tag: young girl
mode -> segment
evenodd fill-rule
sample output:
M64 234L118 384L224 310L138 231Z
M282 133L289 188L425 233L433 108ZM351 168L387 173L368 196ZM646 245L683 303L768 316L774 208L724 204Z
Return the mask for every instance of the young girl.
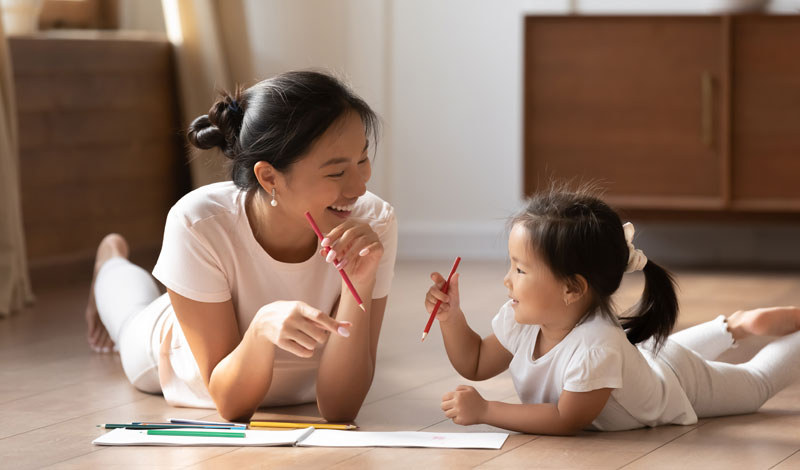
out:
M469 380L485 380L509 369L522 404L485 401L473 387L461 386L443 396L442 409L455 423L465 425L483 423L525 433L571 435L583 429L622 430L666 424L692 424L702 417L754 412L770 397L800 377L800 310L793 307L761 309L724 316L669 336L677 316L678 307L671 276L633 246L633 225L623 223L609 206L585 192L551 192L532 197L524 211L512 219L509 246L510 268L504 280L510 299L493 319L493 334L482 339L468 326L459 304L458 274L454 276L447 295L440 290L444 280L439 273L432 273L433 285L424 299L429 314L437 300L442 300L438 316L449 360L460 374ZM624 273L643 269L646 281L641 301L620 319L614 313L611 296L619 286ZM783 336L765 347L748 363L735 365L714 361L721 353L749 334Z
M367 104L336 79L323 73L302 71L282 74L231 95L223 93L208 112L193 121L187 134L191 144L202 149L218 148L231 162L232 181L207 185L184 196L168 213L161 252L153 273L168 289L161 297L151 275L127 260L128 247L120 235L108 235L98 248L94 284L87 312L90 345L102 350L118 344L124 372L136 388L151 393L162 393L170 405L215 408L225 420L248 419L259 406L316 402L324 419L347 422L355 417L373 380L377 346L394 266L397 238L396 220L391 206L365 189L371 173L368 152L376 132L377 117ZM363 312L331 262L337 257L365 304ZM326 236L321 246L333 248L326 258L318 255L319 243L304 214L308 210Z

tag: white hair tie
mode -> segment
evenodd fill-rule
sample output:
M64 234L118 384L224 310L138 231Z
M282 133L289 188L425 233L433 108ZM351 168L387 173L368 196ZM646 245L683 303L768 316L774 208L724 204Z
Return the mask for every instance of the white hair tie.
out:
M648 261L642 250L634 248L633 239L635 231L633 224L629 222L624 224L623 225L624 235L629 251L628 263L625 272L626 273L642 270Z

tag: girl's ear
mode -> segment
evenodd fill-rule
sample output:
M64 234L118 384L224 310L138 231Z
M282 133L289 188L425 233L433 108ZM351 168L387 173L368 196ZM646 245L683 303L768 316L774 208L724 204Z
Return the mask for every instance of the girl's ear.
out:
M583 298L588 292L588 283L583 275L577 274L566 280L564 284L564 302L567 306Z

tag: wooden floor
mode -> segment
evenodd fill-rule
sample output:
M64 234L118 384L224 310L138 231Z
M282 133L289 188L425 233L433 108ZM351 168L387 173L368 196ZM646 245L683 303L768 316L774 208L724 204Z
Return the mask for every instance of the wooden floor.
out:
M693 426L671 426L626 432L586 433L570 438L512 434L501 450L382 449L378 448L238 448L96 447L90 442L104 432L95 424L136 420L160 420L171 417L220 419L212 410L172 408L161 397L136 392L122 374L118 356L92 354L86 345L82 316L89 279L83 272L74 283L37 289L38 303L28 310L0 323L0 468L18 468L306 468L436 468L459 469L567 468L790 469L800 468L800 383L780 392L756 414L705 420ZM445 419L439 407L442 394L467 381L456 376L445 356L437 325L424 344L418 340L426 318L422 303L431 269L447 271L451 262L399 262L382 334L376 378L357 421L363 430L404 430L466 432L496 430L488 426L459 427ZM681 328L739 309L782 304L800 304L800 275L782 273L680 272ZM473 328L483 334L490 332L490 319L507 297L502 282L505 264L467 261L461 263L463 304ZM517 401L508 373L475 385L487 399ZM256 416L263 418L317 418L313 404L289 408L261 410ZM642 276L629 275L616 300L625 307L635 301L642 289ZM726 359L736 362L759 346L753 342L735 350Z

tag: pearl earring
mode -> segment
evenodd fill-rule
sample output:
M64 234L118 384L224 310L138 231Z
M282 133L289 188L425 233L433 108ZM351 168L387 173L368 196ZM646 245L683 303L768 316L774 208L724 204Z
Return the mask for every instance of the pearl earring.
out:
M276 207L278 204L278 203L275 198L275 188L273 188L271 192L272 200L271 199L270 204L272 207Z

